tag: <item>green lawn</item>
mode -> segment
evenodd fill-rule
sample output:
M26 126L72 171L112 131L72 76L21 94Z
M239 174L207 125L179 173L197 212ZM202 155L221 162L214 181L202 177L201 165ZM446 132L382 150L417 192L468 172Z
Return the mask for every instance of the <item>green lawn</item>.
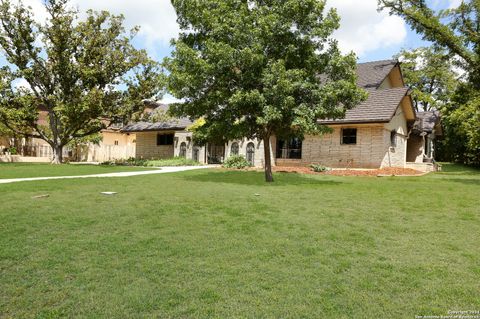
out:
M57 165L38 163L40 164L24 163L0 163L0 179L21 178L65 176L74 176L109 173L124 172L144 170L152 170L152 168L131 167L121 166L90 165L74 164L67 164Z
M0 317L29 318L81 317L90 318L413 318L417 315L446 315L449 310L480 310L480 171L444 164L444 172L420 177L356 177L308 176L292 174L276 174L276 184L264 185L262 173L206 170L125 178L47 181L0 185ZM118 191L117 196L102 196L100 191ZM50 194L49 198L31 199L38 194Z

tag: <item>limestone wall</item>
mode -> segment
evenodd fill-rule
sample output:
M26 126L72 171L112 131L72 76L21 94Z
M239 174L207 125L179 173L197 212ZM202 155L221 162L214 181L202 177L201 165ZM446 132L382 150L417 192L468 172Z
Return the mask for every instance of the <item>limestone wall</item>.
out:
M230 141L225 145L226 151L226 158L231 156L232 145L235 141L239 146L239 155L247 157L247 146L251 143L253 143L255 148L254 159L254 167L264 167L264 156L265 154L263 141L258 140L254 139L255 140L247 139L240 140ZM270 141L271 161L273 167L275 164L275 152L276 140L273 136Z
M407 154L407 146L408 134L407 123L401 107L398 107L396 112L391 121L385 125L386 139L383 144L387 146L387 151L382 162L382 167L405 167ZM395 143L394 145L391 145L391 134L392 130L396 132Z
M174 145L165 145L157 146L157 132L141 132L136 134L136 158L151 159L159 159L172 158L174 155ZM159 134L172 134L175 132L163 132Z
M387 150L385 143L386 136L384 127L381 125L372 125L368 126L356 125L351 125L347 126L339 126L333 127L333 133L320 136L307 136L303 142L302 151L302 163L306 165L312 163L320 164L331 167L338 168L354 167L359 168L377 168L381 166ZM341 143L341 132L342 128L357 128L357 143L346 145Z
M187 148L186 154L186 158L189 159L198 160L199 163L206 163L206 155L205 157L206 147L202 146L195 145L193 141L193 134L190 132L184 131L180 131L175 133L174 146L174 156L180 156L180 147L184 142Z
M301 163L305 165L316 163L335 168L369 168L392 167L405 167L407 150L407 123L401 107L399 107L390 122L385 124L380 123L374 124L340 125L332 126L333 132L322 136L307 136L303 142ZM357 129L357 144L342 144L341 130L345 128L353 128ZM391 131L395 131L395 143L392 145L391 136Z
M420 136L411 134L409 140L408 139L407 156L407 162L416 163L423 163L424 145L424 139Z

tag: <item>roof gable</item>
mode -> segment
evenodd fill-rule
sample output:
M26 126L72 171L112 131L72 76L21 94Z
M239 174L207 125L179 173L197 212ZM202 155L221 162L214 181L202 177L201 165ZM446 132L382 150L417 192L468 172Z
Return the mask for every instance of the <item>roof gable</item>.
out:
M357 85L365 89L376 89L380 87L380 86L389 75L394 67L398 65L398 60L384 60L382 61L377 61L357 64L357 77L358 75Z

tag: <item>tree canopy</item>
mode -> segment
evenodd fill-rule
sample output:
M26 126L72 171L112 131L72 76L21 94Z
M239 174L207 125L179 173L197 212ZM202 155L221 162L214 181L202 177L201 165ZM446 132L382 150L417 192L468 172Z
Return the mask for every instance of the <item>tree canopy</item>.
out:
M266 181L273 181L271 170L270 138L274 134L278 136L313 134L323 133L328 129L318 124L318 119L343 117L347 109L352 108L366 98L366 93L356 86L356 58L354 54L342 55L331 35L339 26L339 17L334 9L325 12L325 0L300 0L278 1L252 0L201 1L191 0L172 0L182 32L174 42L175 50L172 57L166 60L166 66L170 74L168 82L169 90L185 103L174 105L174 114L202 120L202 125L195 129L195 139L200 141L254 138L264 142L264 164Z
M450 102L457 85L459 75L454 72L454 67L449 56L444 50L440 50L429 47L423 47L412 50L403 50L394 57L402 62L402 71L405 82L411 90L411 94L416 112L436 110L443 108Z
M85 19L80 20L78 11L69 7L69 0L48 0L44 2L48 15L47 21L40 23L36 22L32 9L21 2L16 6L7 0L1 0L0 5L0 47L8 63L0 69L0 120L11 130L28 136L42 139L50 144L54 152L54 162L62 162L62 150L70 141L97 133L114 122L126 122L134 113L142 111L144 99L157 97L162 91L163 78L159 64L150 59L144 50L137 50L131 43L139 28L135 28L127 33L123 26L123 16L116 16L105 11L99 12L87 11ZM47 123L43 124L39 122L39 111L46 113ZM15 83L21 80L29 84L24 87L16 87Z
M446 50L456 65L465 71L465 80L458 83L457 88L449 104L443 108L443 120L446 136L444 146L444 152L449 155L445 158L468 163L480 165L480 0L464 0L458 7L437 11L427 5L426 0L379 0L379 8L389 10L391 14L399 15L426 40L431 41L435 47Z

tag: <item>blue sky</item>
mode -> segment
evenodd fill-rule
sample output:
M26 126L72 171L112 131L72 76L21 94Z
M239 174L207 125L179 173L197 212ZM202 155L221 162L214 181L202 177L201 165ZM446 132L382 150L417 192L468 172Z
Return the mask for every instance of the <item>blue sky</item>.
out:
M345 52L355 51L360 62L389 59L403 48L415 48L425 44L417 34L411 30L402 19L396 16L391 16L386 12L377 12L377 0L327 0L327 6L336 8L342 20L340 29L333 36L338 39L341 49ZM125 18L125 23L128 28L138 25L142 28L134 42L137 47L147 49L153 58L160 60L169 55L172 49L170 45L170 39L174 38L179 32L176 22L175 12L169 0L70 0L82 12L88 9L101 10L107 10L116 14L123 14ZM46 16L42 4L42 0L23 0L23 2L32 7L38 21L44 21ZM428 0L429 4L437 8L445 8L458 5L461 0ZM165 96L165 102L170 102L172 96Z

